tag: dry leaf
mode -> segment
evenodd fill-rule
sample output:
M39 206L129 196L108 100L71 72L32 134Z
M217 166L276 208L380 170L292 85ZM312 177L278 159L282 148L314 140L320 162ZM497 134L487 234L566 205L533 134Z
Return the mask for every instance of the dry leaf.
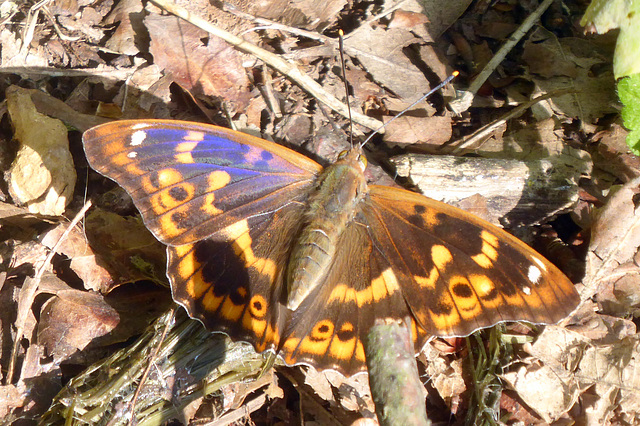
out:
M371 75L374 80L387 88L400 97L410 101L415 100L423 94L430 85L424 75L411 61L402 49L411 44L421 42L413 34L405 29L395 29L373 28L366 26L345 39L345 44L347 48L357 49L358 53L352 52Z
M15 85L6 90L8 108L15 131L15 137L21 145L15 159L10 168L9 191L16 204L26 204L30 212L59 217L64 211L66 206L71 200L76 180L76 171L70 151L66 126L61 122L38 113L28 93Z
M165 271L166 267L165 248L144 226L140 220L131 217L127 218L99 209L93 209L86 219L86 235L89 243L94 252L99 258L101 263L111 275L112 281L109 288L101 288L101 291L107 292L121 284L144 279L148 279L158 282L166 282Z
M71 290L65 290L58 293L46 302L41 311L41 317L38 327L38 342L46 347L47 353L54 357L54 362L59 363L77 351L83 349L95 338L105 335L115 328L119 322L119 315L113 308L106 303L101 295L85 291Z
M395 11L389 24L387 28L410 28L422 24L429 22L429 18L423 14L400 9Z
M579 395L577 383L568 375L562 377L549 367L542 365L523 366L516 371L507 373L500 376L509 386L515 390L525 403L539 415L545 422L550 423L558 419L572 408Z
M615 92L615 81L612 70L595 74L592 70L600 65L605 66L611 62L606 52L600 53L602 49L593 42L572 37L558 38L551 32L539 27L525 43L525 50L532 44L535 51L525 57L533 62L536 55L543 55L534 61L539 61L551 57L557 59L549 67L561 67L557 69L544 71L545 65L536 66L540 71L551 76L547 78L538 78L532 74L532 78L540 91L533 96L568 87L578 88L578 93L565 95L552 98L549 102L556 113L568 117L578 117L586 123L593 123L599 118L606 114L618 112L615 106L618 102Z
M238 109L243 109L247 105L250 94L248 90L249 82L245 70L242 66L238 52L223 41L174 16L151 15L145 18L145 22L151 37L150 51L154 58L154 62L167 73L171 75L175 82L194 94L220 97L229 102L233 102Z
M385 128L384 141L388 143L411 144L419 143L440 146L451 139L452 133L452 121L450 116L415 117L415 116L404 115L390 122Z
M140 40L141 34L147 34L143 31L142 16L143 7L141 0L121 0L116 3L114 8L104 21L108 25L117 24L117 28L111 36L105 43L105 47L112 51L132 56L140 52L138 45L147 43Z
M108 271L103 267L97 263L96 257L93 251L89 245L85 236L80 229L74 228L60 244L58 248L58 253L65 255L70 261L70 267L78 276L83 282L85 289L105 292L114 283ZM63 223L45 234L42 239L42 244L51 250L68 227L68 223Z
M640 178L635 178L616 191L612 191L604 207L596 212L591 231L591 238L587 260L585 285L587 285L589 295L596 294L613 279L619 279L621 275L614 273L620 266L632 261L640 245L640 209L638 205ZM629 273L624 268L622 274ZM639 269L635 268L635 275Z

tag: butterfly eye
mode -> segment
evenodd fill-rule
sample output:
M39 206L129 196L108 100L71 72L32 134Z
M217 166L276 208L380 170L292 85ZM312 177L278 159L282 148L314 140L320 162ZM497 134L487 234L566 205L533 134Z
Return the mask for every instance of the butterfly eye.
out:
M366 169L368 163L367 160L366 156L365 156L361 154L358 157L358 162L360 165L363 171Z
M338 160L342 159L346 157L349 151L348 150L344 150L340 152L338 156Z

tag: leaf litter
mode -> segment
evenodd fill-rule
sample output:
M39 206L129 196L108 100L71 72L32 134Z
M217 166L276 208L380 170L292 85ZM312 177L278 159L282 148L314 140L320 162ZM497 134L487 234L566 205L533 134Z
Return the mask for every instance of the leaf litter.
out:
M429 404L450 423L462 423L470 410L470 390L479 385L495 397L478 402L517 421L633 424L639 421L637 318L640 312L638 280L638 161L621 142L627 132L618 121L611 66L612 38L585 35L566 23L585 10L570 2L566 10L554 9L514 48L477 93L471 109L457 117L444 106L455 94L450 89L417 107L387 129L371 155L382 165L372 171L371 179L385 179L389 156L403 152L414 154L453 152L523 161L554 158L554 171L572 195L554 199L556 207L530 224L561 217L543 228L587 270L578 286L586 303L567 320L536 333L515 324L507 329L525 343L499 343L501 338L435 340L419 358ZM0 27L2 86L14 131L4 125L1 159L6 171L0 227L3 233L1 287L3 372L7 372L15 337L15 314L22 292L63 230L65 220L80 209L86 189L91 199L115 186L88 170L79 142L79 133L59 126L63 123L81 131L105 120L94 113L116 108L110 115L129 118L165 117L238 124L242 127L331 158L345 146L346 121L251 55L244 53L149 4L133 0L114 2L46 2L30 12L26 5L16 5L13 16ZM255 25L199 0L188 5L190 11L278 55L294 59L332 95L345 101L335 46L319 42L339 25L346 29L347 76L351 107L358 109L370 104L373 116L384 122L456 67L464 73L453 85L460 88L481 69L534 6L438 1L424 9L415 2L263 2L243 7L242 12L276 22ZM168 304L168 291L152 283L164 281L163 249L135 217L131 204L118 199L90 213L82 228L74 228L43 275L25 323L12 382L0 387L2 414L7 420L43 415L72 366L84 367L113 353L120 343L135 335ZM358 418L375 419L365 375L351 379L299 369L277 369L274 376L256 386L220 385L210 398L191 399L182 421L250 416L255 423L290 420L303 413L319 422L350 423ZM511 109L539 95L567 86L576 92L540 102L497 125L470 148L462 144L482 126L489 126ZM503 354L493 375L473 369L468 359L491 361L493 353ZM461 205L493 210L489 195ZM29 394L36 381L45 398L37 400ZM167 375L169 381L188 377L187 369ZM563 228L560 218L571 218L581 227ZM303 37L295 30L305 30L319 37ZM151 301L159 310L138 309ZM126 321L126 330L113 339L114 333ZM162 388L151 373L148 380ZM285 401L298 401L294 410ZM56 142L55 148L38 145Z

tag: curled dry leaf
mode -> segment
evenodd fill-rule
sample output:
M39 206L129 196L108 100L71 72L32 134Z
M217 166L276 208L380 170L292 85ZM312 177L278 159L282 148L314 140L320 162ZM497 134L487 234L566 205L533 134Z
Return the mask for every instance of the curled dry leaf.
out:
M40 114L36 109L27 92L15 85L6 90L8 108L15 131L15 138L21 143L16 158L10 167L9 191L15 203L27 206L30 212L54 216L58 216L63 213L72 196L76 180L76 174L67 136L67 129L62 122Z
M108 271L97 262L95 254L88 243L86 237L80 229L74 228L58 247L58 252L70 259L70 267L78 276L83 282L85 288L89 290L102 291L106 291L113 282ZM53 248L67 228L68 223L63 223L45 234L41 241L43 245L51 249Z

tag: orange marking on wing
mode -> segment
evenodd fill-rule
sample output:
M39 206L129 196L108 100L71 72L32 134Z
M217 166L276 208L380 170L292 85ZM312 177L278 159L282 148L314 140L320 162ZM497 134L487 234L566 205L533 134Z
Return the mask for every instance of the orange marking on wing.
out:
M360 339L357 340L357 341L355 353L355 358L360 361L364 363L366 361L364 349L363 345Z
M436 283L440 276L438 269L435 267L433 267L430 272L429 276L425 277L414 275L414 278L418 285L422 288L433 290L435 290Z
M194 141L198 142L203 140L205 135L203 132L190 130L191 131L187 131L184 137L184 140Z
M205 309L209 311L215 311L219 305L222 297L218 298L214 301L208 298L211 296L207 293L213 285L204 281L201 270L187 279L185 289L191 298L196 299L200 299L204 294L203 304L205 305ZM212 306L208 304L212 302Z
M335 339L332 340L329 350L330 355L334 358L345 360L349 360L353 357L356 347L357 339L354 337L346 341Z
M227 186L231 179L231 176L226 172L221 170L217 170L210 173L207 177L208 186L207 189L208 192L212 192L221 188Z
M229 321L237 321L241 316L244 310L245 306L241 304L239 305L234 304L228 296L227 296L224 301L220 310L220 315L224 318Z
M257 338L262 338L267 326L267 320L258 320L252 316L249 310L245 310L242 321L243 328L247 330L251 330L255 334Z
M219 308L222 302L225 298L225 295L219 296L215 296L212 286L208 290L205 294L201 301L204 309L209 312L216 312ZM200 283L203 283L205 281L199 280Z
M431 253L432 259L435 265L438 270L445 270L447 266L453 259L451 252L443 245L434 245L431 249Z

